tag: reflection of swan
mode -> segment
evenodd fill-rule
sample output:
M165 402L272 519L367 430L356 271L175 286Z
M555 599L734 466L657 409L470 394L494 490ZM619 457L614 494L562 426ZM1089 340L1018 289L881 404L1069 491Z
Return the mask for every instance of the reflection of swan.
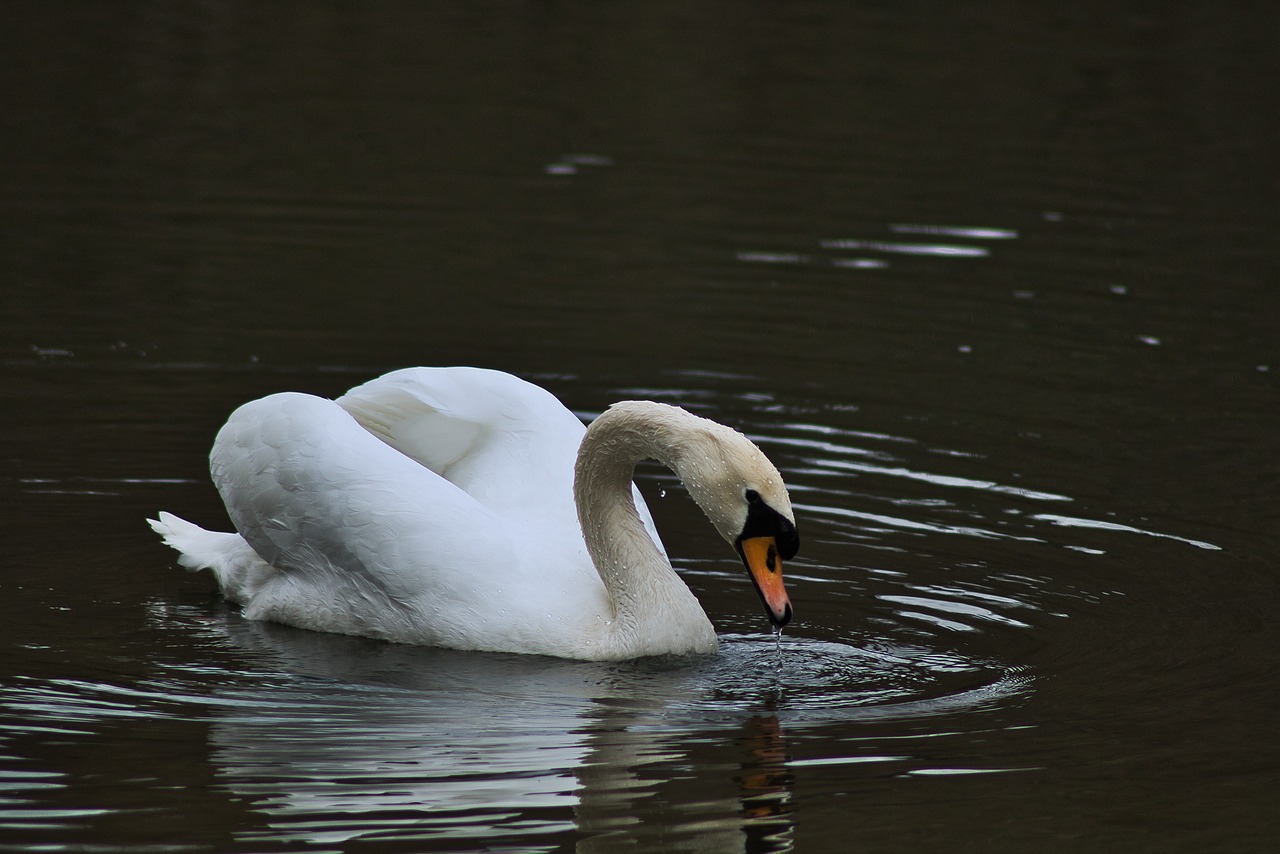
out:
M484 655L367 641L209 615L200 611L200 630L254 664L205 695L216 783L248 804L251 816L236 831L238 843L270 848L298 844L350 847L354 840L418 842L421 849L500 846L515 850L575 850L584 854L645 850L727 852L788 850L790 778L786 771L785 733L768 699L706 715L681 711L692 696L714 703L714 674L768 691L743 661L757 658L758 645L727 638L725 655L710 658L650 659L624 664L585 663L518 655Z
M711 652L718 643L706 614L669 564L630 479L639 460L654 457L676 471L719 532L740 554L775 625L783 625L792 613L782 584L781 559L791 558L799 546L790 501L781 477L757 447L736 431L669 405L640 401L617 403L586 428L547 391L506 374L473 368L415 368L392 373L354 389L335 403L303 394L276 394L240 407L218 434L211 456L211 472L239 534L211 533L164 512L151 523L189 569L212 568L226 596L243 605L246 616L305 628L455 648L537 653L584 659L617 659L668 653Z

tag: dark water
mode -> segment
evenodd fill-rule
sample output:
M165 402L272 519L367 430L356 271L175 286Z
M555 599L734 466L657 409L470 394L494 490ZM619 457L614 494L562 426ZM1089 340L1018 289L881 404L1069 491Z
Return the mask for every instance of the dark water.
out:
M894 12L850 4L208 4L11 4L0 38L0 515L0 849L119 851L957 851L1270 851L1280 842L1277 417L1280 346L1277 10L1262 4L896 5ZM789 580L798 619L782 638L782 666L746 579L671 475L653 466L639 473L671 553L726 639L714 659L599 665L399 647L247 622L213 595L210 579L181 572L142 522L160 508L221 528L226 520L203 466L214 431L239 402L285 388L334 395L391 367L478 363L539 380L587 417L622 396L674 401L752 434L789 478L805 543Z

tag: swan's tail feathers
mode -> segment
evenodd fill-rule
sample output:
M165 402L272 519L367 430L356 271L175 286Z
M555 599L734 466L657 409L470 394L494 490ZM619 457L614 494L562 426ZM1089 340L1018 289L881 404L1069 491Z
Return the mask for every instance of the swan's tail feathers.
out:
M179 552L178 563L185 568L194 571L208 569L213 572L224 595L238 604L244 604L275 572L239 534L209 531L167 512L161 511L158 519L147 519L149 525L161 536L164 543Z
M152 529L161 536L163 542L180 553L178 563L189 570L210 569L215 571L225 560L227 552L231 549L231 539L239 539L238 535L209 531L167 512L158 513L159 518L147 520Z

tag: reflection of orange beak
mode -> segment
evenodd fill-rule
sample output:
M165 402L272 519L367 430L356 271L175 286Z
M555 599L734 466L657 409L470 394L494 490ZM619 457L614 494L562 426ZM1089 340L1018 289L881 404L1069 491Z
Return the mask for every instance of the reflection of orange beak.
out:
M740 779L740 796L746 816L756 822L787 826L794 777L787 769L788 755L782 729L776 715L770 713L753 715L744 726L742 742L750 754L742 760L742 775Z
M772 623L780 628L791 620L792 610L783 582L782 563L775 538L771 536L744 538L738 545L741 556Z

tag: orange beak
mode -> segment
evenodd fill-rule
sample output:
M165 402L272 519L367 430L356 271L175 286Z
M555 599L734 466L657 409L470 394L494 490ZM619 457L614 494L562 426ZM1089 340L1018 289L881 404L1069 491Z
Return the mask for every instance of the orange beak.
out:
M738 543L738 549L771 621L779 629L792 618L792 610L784 585L782 571L782 561L775 538L771 536L745 538Z

